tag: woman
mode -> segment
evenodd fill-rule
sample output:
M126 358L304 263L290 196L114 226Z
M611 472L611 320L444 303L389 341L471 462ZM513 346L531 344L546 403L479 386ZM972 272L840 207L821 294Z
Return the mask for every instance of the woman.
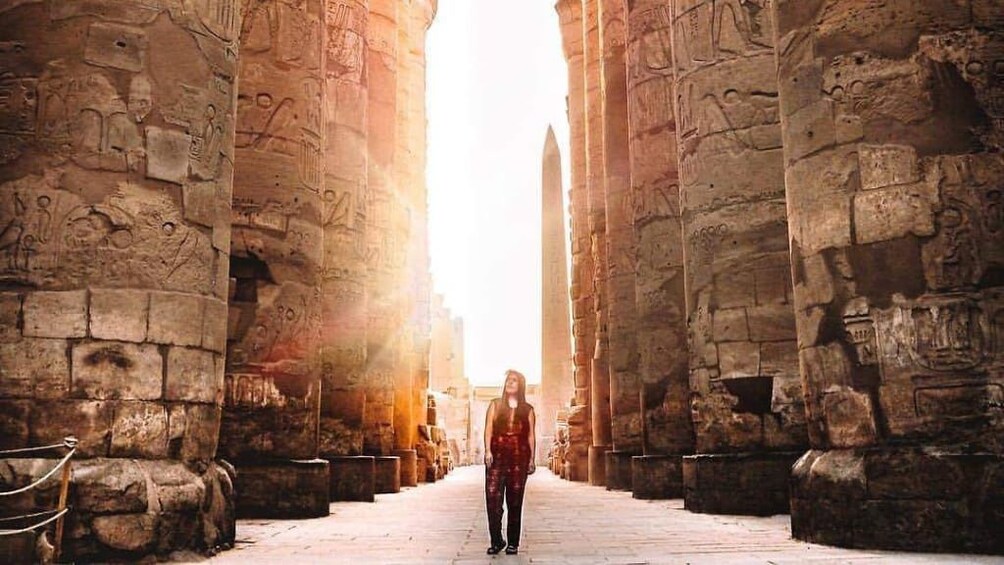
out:
M495 555L505 548L505 553L510 555L517 554L520 539L522 503L527 476L535 471L535 417L533 407L526 402L526 383L524 375L514 370L507 370L502 397L492 400L487 411L484 435L486 476L486 502L491 544L487 551L488 555ZM508 514L508 546L502 536L503 496L506 503Z

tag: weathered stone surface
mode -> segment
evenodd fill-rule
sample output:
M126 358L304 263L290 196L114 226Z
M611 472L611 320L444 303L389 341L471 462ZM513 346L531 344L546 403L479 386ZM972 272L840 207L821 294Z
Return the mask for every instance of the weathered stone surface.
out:
M382 456L375 458L375 469L374 490L375 494L391 494L400 492L401 488L401 458L396 456Z
M163 358L157 346L152 344L137 344L102 341L76 344L72 348L72 380L74 393L88 398L99 399L151 400L162 398L163 390Z
M606 475L606 490L625 491L632 491L632 461L634 454L615 451L610 451L606 453L605 469Z
M697 455L684 457L682 468L685 508L693 512L719 514L768 515L789 513L789 492L788 483L791 467L803 452L773 452L771 453Z
M108 516L98 516L91 522L91 528L98 541L114 550L124 551L132 553L145 553L151 551L157 540L157 534L158 516L153 513L144 513L140 514L119 514Z
M240 467L235 485L237 495L235 508L240 518L315 518L329 515L328 489L330 480L328 460L318 459L314 460L288 460L259 464L245 464Z
M401 476L400 481L402 487L413 487L418 485L417 452L414 450L394 450L392 454L400 459L400 468Z
M121 514L145 512L148 508L149 500L148 484L142 467L139 463L125 459L97 459L93 460L74 462L72 480L75 486L76 501L80 508L85 508L90 512L97 514Z
M150 321L148 333L149 340L156 343L183 346L197 346L201 345L205 311L203 299L197 296L188 294L153 292L150 296Z
M330 463L330 498L331 502L342 501L375 502L375 458L371 456L360 456L358 457L331 457L326 460Z
M21 319L22 295L15 293L4 292L0 294L0 343L15 343L21 339Z
M67 341L59 339L38 339L28 338L15 343L0 343L0 397L11 398L35 398L48 399L65 397L69 389L69 363L67 357Z
M632 457L632 494L634 498L645 500L657 500L677 498L683 498L683 456L669 455L649 455Z
M160 403L142 402L116 402L111 432L110 457L139 457L153 459L168 457L168 425L167 408Z
M218 360L212 352L196 349L172 347L167 352L166 363L167 367L164 393L167 400L212 403L220 404L223 397L223 374L217 371Z
M142 343L146 340L150 297L148 292L138 290L100 289L92 289L90 295L90 335L97 339Z
M37 399L31 410L29 445L47 445L60 442L66 437L73 436L78 439L78 453L85 457L101 457L107 455L109 435L113 418L114 407L111 402L103 401L77 400L42 401Z
M25 295L23 308L24 324L23 332L24 336L59 338L81 338L87 336L87 320L88 294L86 290L78 291L48 292L32 292Z

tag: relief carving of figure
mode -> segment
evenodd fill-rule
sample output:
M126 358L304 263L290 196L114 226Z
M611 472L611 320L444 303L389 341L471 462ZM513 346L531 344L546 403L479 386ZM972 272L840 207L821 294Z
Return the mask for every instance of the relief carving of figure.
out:
M273 152L291 156L297 155L300 148L299 136L293 130L295 117L294 102L291 98L284 98L277 103L271 94L263 92L253 96L241 95L238 100L238 115L235 145L237 148Z
M960 203L950 203L937 217L938 234L924 246L923 252L926 274L930 288L939 290L962 288L977 284L982 276L982 263L977 242L978 240L968 207Z
M357 30L358 18L353 7L342 3L328 3L327 25L329 29L328 58L329 69L335 78L347 79L357 82L361 81L364 59L364 52L365 42L362 36Z

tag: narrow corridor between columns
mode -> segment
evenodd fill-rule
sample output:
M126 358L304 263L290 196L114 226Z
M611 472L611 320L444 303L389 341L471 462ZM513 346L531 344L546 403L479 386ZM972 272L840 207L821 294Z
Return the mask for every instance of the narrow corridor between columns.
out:
M1004 559L969 555L921 554L847 550L791 540L788 516L753 517L694 514L684 510L682 500L644 501L633 499L630 492L618 492L562 480L543 469L529 479L524 510L524 532L519 555L490 557L484 554L488 544L483 497L484 467L472 466L458 468L443 480L390 495L377 495L377 502L332 503L330 517L305 520L239 520L235 548L210 560L213 564L286 563L424 563L434 564L512 563L571 564L609 563L634 564L783 564L809 563L958 564L1001 564Z

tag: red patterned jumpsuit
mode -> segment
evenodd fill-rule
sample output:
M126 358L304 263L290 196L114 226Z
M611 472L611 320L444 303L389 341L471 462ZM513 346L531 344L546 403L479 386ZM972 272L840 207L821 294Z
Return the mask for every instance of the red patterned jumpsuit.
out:
M521 527L522 504L531 456L529 441L530 426L529 417L533 409L529 404L520 405L514 410L510 410L503 403L502 399L494 399L496 418L493 423L490 447L493 458L492 465L486 469L486 484L485 489L489 531L493 547L505 545L502 535L503 497L508 511L507 529L508 544L515 547L519 546Z

